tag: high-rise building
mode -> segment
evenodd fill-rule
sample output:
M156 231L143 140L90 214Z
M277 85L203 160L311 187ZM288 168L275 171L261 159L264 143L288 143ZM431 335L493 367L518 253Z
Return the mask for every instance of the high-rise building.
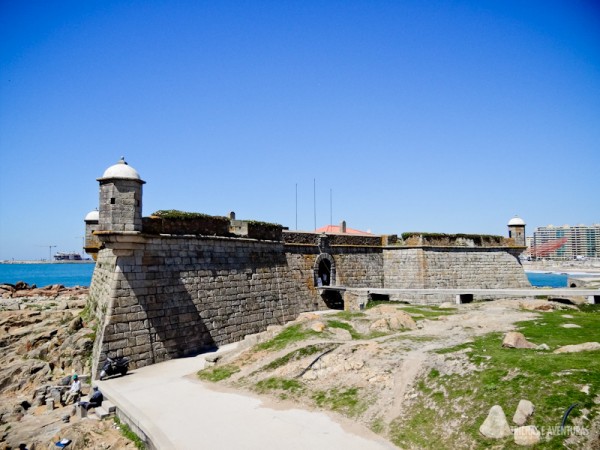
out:
M595 224L591 226L582 225L570 226L569 225L557 226L549 225L545 227L538 227L534 232L533 241L533 245L530 250L531 256L537 259L543 258L556 259L575 259L588 257L593 258L600 257L600 224Z

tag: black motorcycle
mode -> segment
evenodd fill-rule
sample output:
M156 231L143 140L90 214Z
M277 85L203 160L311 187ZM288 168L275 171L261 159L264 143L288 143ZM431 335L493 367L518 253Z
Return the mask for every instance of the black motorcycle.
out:
M124 375L128 372L129 361L127 357L118 357L114 358L107 357L100 374L100 380L102 380L108 376L119 374Z

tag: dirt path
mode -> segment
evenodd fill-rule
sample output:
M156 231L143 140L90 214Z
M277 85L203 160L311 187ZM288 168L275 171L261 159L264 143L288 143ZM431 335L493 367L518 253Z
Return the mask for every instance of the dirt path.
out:
M409 388L414 382L423 369L424 363L427 358L426 353L420 350L416 350L408 353L398 368L398 370L394 377L394 388L391 393L391 398L393 399L393 403L386 413L384 419L385 423L389 423L397 417L402 415L403 412L404 400Z
M369 339L340 341L339 329L334 333L328 333L328 316L299 320L305 328L318 328L317 323L325 324L324 331L318 337L275 352L263 351L257 352L247 351L236 357L230 354L226 362L239 366L241 370L225 382L230 388L250 390L256 395L256 386L278 379L292 379L314 359L315 355L304 358L294 358L274 369L264 369L268 364L310 344L325 344L329 342L338 346L334 351L324 356L299 380L302 394L298 395L281 387L260 391L274 402L291 399L309 409L322 406L352 417L354 421L368 427L376 420L388 425L402 415L414 390L415 382L434 369L443 374L463 374L476 369L460 351L448 358L435 351L468 343L478 336L493 332L505 332L515 329L515 322L534 319L538 312L525 310L521 307L534 308L549 302L512 299L461 305L444 310L425 308L423 314L416 313L414 305L408 308L416 322L414 329L388 333L384 336ZM388 316L370 312L364 316L359 315L343 322L363 333L369 332L369 327ZM343 405L344 398L326 397L337 395L343 397L343 389L359 389L364 397L355 399L357 403L365 400L361 407ZM400 314L405 314L399 305Z

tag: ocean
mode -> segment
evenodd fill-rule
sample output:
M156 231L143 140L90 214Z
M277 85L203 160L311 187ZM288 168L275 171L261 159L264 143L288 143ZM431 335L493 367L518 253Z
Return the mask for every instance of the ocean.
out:
M37 264L0 264L0 283L9 283L13 284L19 281L23 281L29 284L34 284L41 287L53 284L59 284L69 287L90 285L95 264L91 263L62 263L58 264L41 263ZM562 288L567 286L567 281L568 275L560 273L525 272L532 286L537 287L543 287Z
M529 281L533 287L542 287L559 288L563 288L567 287L567 283L568 275L561 273L552 273L530 272L526 272Z
M14 284L19 281L24 281L30 285L34 284L38 287L43 287L48 285L57 284L64 285L65 287L84 286L90 286L95 263L30 263L28 264L0 264L0 284L5 283Z

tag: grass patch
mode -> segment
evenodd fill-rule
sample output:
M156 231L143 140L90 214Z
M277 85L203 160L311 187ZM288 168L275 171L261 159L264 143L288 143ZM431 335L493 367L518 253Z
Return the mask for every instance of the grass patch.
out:
M293 343L308 339L319 335L320 334L310 329L302 329L302 324L298 324L287 327L272 339L256 346L256 350L268 350L273 351L280 350Z
M210 367L202 370L197 373L197 376L202 380L214 382L218 382L231 377L235 373L239 372L239 367L231 364L226 365Z
M451 347L439 349L434 352L438 354L443 354L454 353L471 347L473 343L471 342L468 342L461 344Z
M580 404L570 415L566 425L573 426L578 418L582 419L582 410L588 409L587 417L582 424L588 429L600 415L600 408L593 401L600 389L600 351L560 354L529 349L516 349L502 348L503 333L493 333L475 339L471 342L436 352L441 354L453 352L469 347L474 350L465 355L479 370L464 375L441 375L436 369L432 370L417 382L418 397L408 409L409 415L392 423L390 434L392 441L401 448L487 448L494 445L504 448L518 448L510 437L504 440L488 440L478 432L491 406L499 403L512 425L511 420L520 399L529 399L535 404L535 413L528 423L547 430L551 427L558 427L567 408L574 403ZM537 344L546 343L552 347L600 340L600 318L596 312L557 311L544 313L538 320L521 322L517 325L527 339ZM566 435L545 435L539 448L562 449ZM563 323L575 323L583 328L562 328ZM590 395L581 391L582 386L590 386ZM464 417L461 421L452 425L451 418ZM564 313L574 318L563 318Z
M331 328L336 328L343 329L349 332L353 339L363 339L364 337L361 333L357 332L352 325L346 322L335 320L328 320L327 322L327 326Z
M255 384L255 390L260 393L263 393L275 391L285 391L279 395L282 398L287 398L288 394L295 395L302 393L305 389L304 385L300 382L294 379L290 379L278 377L269 377L269 378L262 380Z
M418 319L422 318L433 319L442 316L446 316L451 315L456 313L456 310L439 309L438 307L432 306L404 306L400 309L410 315L416 315Z
M584 304L578 306L581 312L590 313L600 313L600 304Z
M552 349L559 346L574 344L578 344L591 341L600 342L600 314L593 310L586 312L571 310L566 311L558 311L543 313L543 315L536 320L522 322L518 324L518 330L524 334L531 342L538 344L546 343ZM582 328L565 328L561 326L566 324L576 324ZM564 315L574 316L572 318L565 318ZM547 331L552 329L552 333ZM546 325L541 326L542 323Z
M365 401L360 398L358 388L354 387L352 388L339 389L335 388L327 391L317 391L312 394L312 398L318 407L326 408L346 415L352 417L359 415L367 409L368 405Z
M341 311L337 313L336 313L329 317L333 317L338 318L342 320L350 321L354 319L363 318L365 317L365 314L361 312L345 311Z
M115 416L113 419L115 423L119 428L122 435L134 443L135 447L142 450L146 448L145 444L140 437L135 434L128 425L120 421L118 417Z
M295 350L287 354L282 357L276 359L262 368L261 370L273 370L283 366L293 361L298 360L303 358L326 350L332 347L330 344L319 344L315 345L309 345Z
M423 407L419 411L419 416L412 415L408 423L400 424L394 421L390 426L390 439L394 444L403 443L408 448L418 448L422 449L431 448L438 448L442 449L453 448L438 435L428 432L433 427L436 416L434 409Z
M400 302L385 300L369 300L366 306L366 309L371 309L380 305L398 306L402 306L406 305L406 302Z
M383 418L379 417L376 417L370 424L370 429L377 434L382 434L385 432L386 428L385 422L384 422Z

